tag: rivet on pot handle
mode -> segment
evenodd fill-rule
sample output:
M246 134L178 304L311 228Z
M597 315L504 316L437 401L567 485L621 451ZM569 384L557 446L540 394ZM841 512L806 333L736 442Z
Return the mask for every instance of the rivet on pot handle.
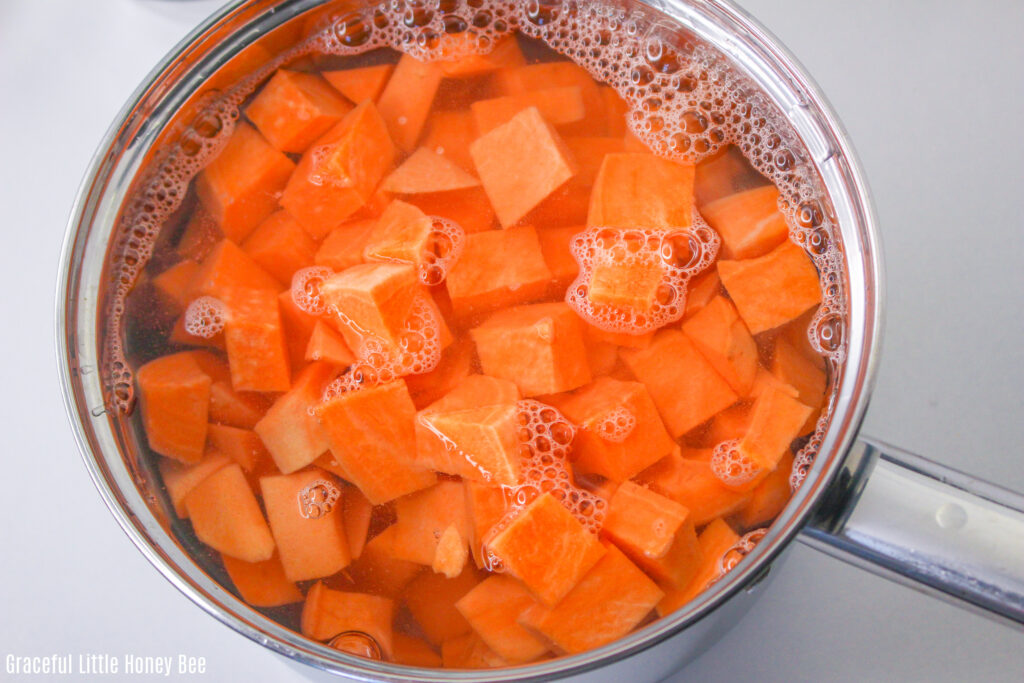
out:
M862 436L855 445L830 497L825 500L801 536L801 541L839 559L898 582L1011 624L1024 624L1024 496L880 442Z

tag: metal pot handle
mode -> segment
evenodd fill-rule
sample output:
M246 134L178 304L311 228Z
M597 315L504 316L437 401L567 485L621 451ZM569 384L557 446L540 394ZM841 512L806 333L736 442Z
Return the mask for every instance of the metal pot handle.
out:
M860 437L848 461L858 466L843 473L845 480L838 481L832 498L826 499L800 537L804 543L851 564L958 605L1011 624L1024 625L1024 496L870 438Z

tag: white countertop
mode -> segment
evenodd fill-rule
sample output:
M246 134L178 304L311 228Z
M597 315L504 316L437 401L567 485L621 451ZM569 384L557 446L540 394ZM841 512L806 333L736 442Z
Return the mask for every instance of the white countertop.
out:
M747 0L741 3L782 39L820 84L847 126L873 188L887 259L889 312L883 363L864 432L1024 492L1024 268L1024 40L1024 5L1014 0L886 2L882 0ZM123 102L156 61L220 2L216 0L0 0L0 213L5 243L0 252L0 354L9 360L2 402L4 470L0 471L0 657L0 679L8 655L84 654L202 656L207 660L206 680L301 681L313 675L223 627L183 597L151 567L117 527L86 476L65 418L56 378L51 313L58 251L71 201L96 144ZM1023 634L857 570L798 545L776 573L774 584L743 622L673 681L1019 681L1024 679Z

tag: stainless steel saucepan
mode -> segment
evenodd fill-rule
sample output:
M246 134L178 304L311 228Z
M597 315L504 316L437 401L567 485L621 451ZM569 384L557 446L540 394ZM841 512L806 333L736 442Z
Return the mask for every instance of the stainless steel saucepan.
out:
M658 680L702 652L743 616L763 587L772 564L797 540L872 571L1011 623L1024 624L1024 497L860 435L858 430L871 393L881 336L884 305L878 234L866 185L842 126L815 84L782 45L755 21L726 0L652 0L646 3L720 50L784 112L809 153L829 195L841 235L849 303L845 361L838 375L835 410L819 453L805 481L760 543L725 577L683 609L603 648L530 666L474 672L411 669L349 656L305 639L253 609L222 587L193 554L203 555L196 541L180 534L146 465L136 454L143 438L138 424L110 409L99 372L110 240L129 187L164 135L170 135L213 75L260 37L280 35L322 5L322 0L254 0L228 5L182 41L137 89L103 140L77 196L65 239L56 304L57 343L64 398L81 452L96 486L121 527L158 570L197 605L238 632L290 658L330 672L361 680L500 681L584 677L588 680Z

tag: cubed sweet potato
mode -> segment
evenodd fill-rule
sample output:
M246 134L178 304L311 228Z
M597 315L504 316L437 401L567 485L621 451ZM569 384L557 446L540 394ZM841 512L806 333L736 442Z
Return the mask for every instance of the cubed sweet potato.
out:
M470 145L470 151L475 167L502 226L507 228L515 224L544 199L572 177L576 172L575 162L560 136L534 106L520 112L507 122L482 135Z
M543 605L553 606L565 597L581 579L605 554L605 549L562 504L549 493L544 493L536 498L502 529L486 542L487 549L499 559L507 572L521 581Z
M624 482L670 453L674 444L666 431L653 401L642 383L621 381L604 376L581 388L560 405L560 410L573 422L581 427L574 444L574 470L595 473L617 482ZM622 417L622 425L616 423Z
M483 371L488 375L513 381L525 397L557 393L577 388L591 380L579 319L566 304L561 302L516 307L496 313L471 331Z
M226 237L236 242L244 240L253 229L275 210L278 197L296 166L287 156L272 147L254 127L240 121L226 146L210 164L196 177L197 192L205 208L216 221Z
M620 355L633 374L646 386L658 409L670 434L677 438L735 402L739 397L725 380L703 356L683 332L666 328L656 334L650 346L642 349L622 349Z
M792 241L786 240L783 244L761 257L739 261L720 260L717 267L722 282L751 333L756 334L779 326L797 317L821 301L821 288L816 270L808 254Z

